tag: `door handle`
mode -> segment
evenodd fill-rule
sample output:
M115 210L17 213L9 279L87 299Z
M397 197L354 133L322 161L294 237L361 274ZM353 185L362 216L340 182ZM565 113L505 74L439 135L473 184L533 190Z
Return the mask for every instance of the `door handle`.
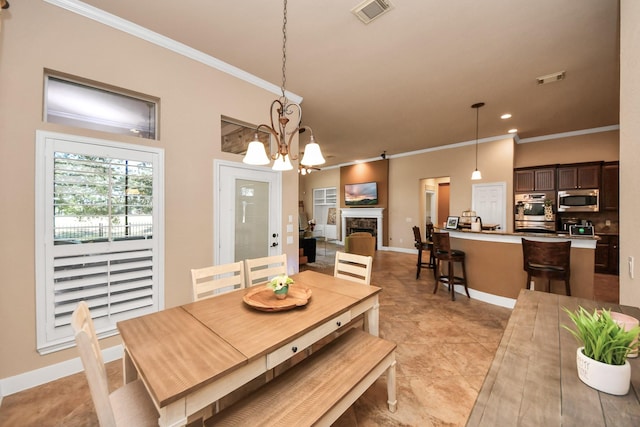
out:
M271 246L274 247L278 246L278 243L277 242L273 242Z

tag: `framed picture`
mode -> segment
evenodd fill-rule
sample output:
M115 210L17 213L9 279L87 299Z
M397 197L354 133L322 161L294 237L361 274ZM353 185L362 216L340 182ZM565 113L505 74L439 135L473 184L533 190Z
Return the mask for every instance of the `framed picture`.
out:
M446 225L446 229L457 229L459 220L459 217L455 216L449 216L447 219Z

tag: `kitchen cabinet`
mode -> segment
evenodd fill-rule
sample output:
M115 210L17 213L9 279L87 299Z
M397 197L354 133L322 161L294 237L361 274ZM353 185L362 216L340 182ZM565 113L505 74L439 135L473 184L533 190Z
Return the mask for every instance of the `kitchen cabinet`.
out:
M600 196L600 211L617 211L619 207L619 162L605 162L602 167L602 182Z
M516 192L545 191L551 191L555 190L555 167L541 167L543 168L521 169L514 170L514 188Z
M562 166L557 168L557 189L560 190L583 189L600 189L600 178L601 164L589 164L587 165Z
M616 235L599 235L600 239L596 244L595 257L595 273L613 274L619 274L619 237Z

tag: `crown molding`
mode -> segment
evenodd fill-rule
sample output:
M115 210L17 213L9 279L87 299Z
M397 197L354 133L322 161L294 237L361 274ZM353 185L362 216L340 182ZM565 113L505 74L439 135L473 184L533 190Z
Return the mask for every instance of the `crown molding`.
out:
M256 76L218 59L153 31L77 0L44 0L45 2L98 22L184 56L270 92L280 96L282 92L280 87ZM300 104L304 98L286 90L287 99Z
M607 132L621 129L619 125L611 125L602 127L586 129L575 131L553 134L536 137L518 139L516 142L519 144L544 141L546 140L567 138L577 136L590 134L597 133Z

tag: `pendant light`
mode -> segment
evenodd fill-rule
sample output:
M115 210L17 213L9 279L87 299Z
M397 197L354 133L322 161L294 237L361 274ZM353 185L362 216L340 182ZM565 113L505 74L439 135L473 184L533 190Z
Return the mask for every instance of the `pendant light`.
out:
M484 101L479 103L475 103L470 107L476 109L476 142L475 165L475 169L471 177L472 180L478 180L482 179L481 173L478 169L478 140L479 118L479 109L485 105Z
M270 133L274 139L278 149L276 153L270 156L274 161L272 170L283 171L294 169L291 160L297 160L298 156L291 152L291 144L293 137L303 129L310 131L310 142L306 145L303 157L300 164L310 167L326 163L319 146L315 141L312 129L308 126L301 126L302 110L299 104L289 101L286 96L286 47L287 35L286 31L287 15L287 0L284 0L283 22L282 31L283 35L282 56L282 74L281 97L272 102L270 110L271 126L261 123L256 129L254 140L249 143L243 162L254 165L265 165L271 162L263 144L258 139L258 131L262 129ZM293 127L293 130L286 130ZM277 127L273 125L277 122Z

